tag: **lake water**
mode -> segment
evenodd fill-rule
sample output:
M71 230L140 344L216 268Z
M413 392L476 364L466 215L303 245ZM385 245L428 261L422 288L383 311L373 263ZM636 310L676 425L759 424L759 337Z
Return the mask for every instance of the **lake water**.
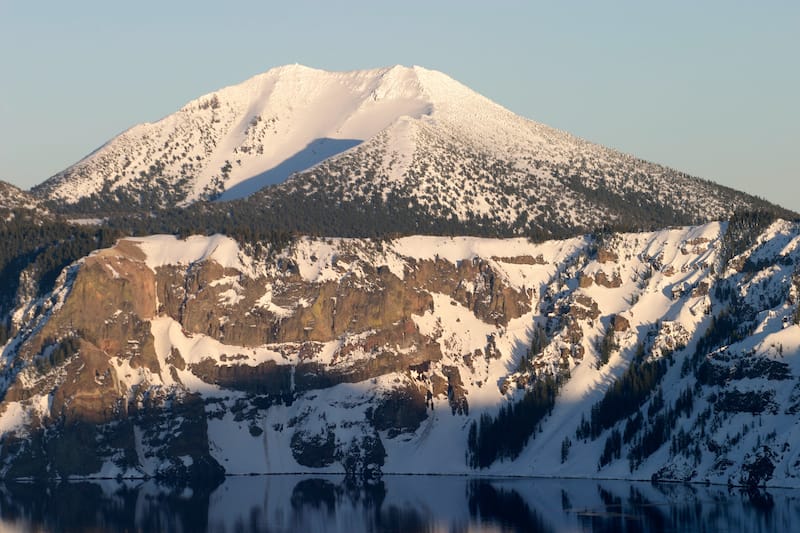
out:
M0 484L0 532L164 531L187 532L336 532L347 533L370 532L600 532L701 531L792 532L800 525L800 491L778 489L751 493L720 487L585 480L499 479L421 476L386 476L380 484L364 488L352 487L339 477L277 476L229 477L220 486L204 488L173 488L153 482L75 482L50 485L12 483Z

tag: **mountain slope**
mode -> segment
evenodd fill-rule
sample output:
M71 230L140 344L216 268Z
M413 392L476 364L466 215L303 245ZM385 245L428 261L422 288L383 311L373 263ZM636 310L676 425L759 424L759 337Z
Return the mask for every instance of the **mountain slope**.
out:
M73 202L90 193L110 194L124 191L135 196L140 191L152 191L154 202L176 200L188 202L226 192L222 198L243 196L264 186L282 181L292 172L301 170L373 136L401 116L419 117L430 112L431 100L415 77L415 70L398 67L346 73L329 73L295 65L276 68L236 86L228 87L190 102L176 113L153 124L142 124L130 129L78 163L36 188L37 193L66 202Z
M29 210L40 210L42 205L30 194L7 182L0 181L0 211L9 211L22 209Z
M800 235L798 224L745 219L645 233L625 233L532 244L523 239L412 237L384 241L302 238L281 249L254 250L221 235L180 240L170 236L131 238L89 256L65 270L51 296L18 307L3 354L0 438L4 476L101 475L214 476L224 472L344 472L361 479L387 472L483 473L705 481L746 485L800 485L798 434Z
M36 187L34 193L63 208L84 212L183 205L210 198L229 200L252 195L246 200L218 209L237 209L239 203L264 212L298 209L303 217L314 217L321 211L340 217L364 205L378 217L388 211L404 216L495 228L499 234L527 234L532 229L551 235L598 229L603 226L658 227L727 218L734 210L762 208L778 210L762 200L591 143L518 116L441 73L417 67L400 67L337 73L287 65L193 101L161 121L132 128L80 162Z

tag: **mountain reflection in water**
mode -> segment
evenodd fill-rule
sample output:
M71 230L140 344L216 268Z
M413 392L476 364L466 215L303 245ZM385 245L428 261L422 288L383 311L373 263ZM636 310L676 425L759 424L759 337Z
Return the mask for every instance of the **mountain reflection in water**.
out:
M449 532L494 531L547 532L748 531L753 532L792 531L792 525L800 523L800 491L775 489L768 492L748 492L720 487L587 480L499 479L423 476L386 476L380 484L358 488L337 477L280 476L230 477L217 487L173 487L152 482L118 481L65 482L57 484L6 483L0 486L0 531L74 532L91 531L262 532Z

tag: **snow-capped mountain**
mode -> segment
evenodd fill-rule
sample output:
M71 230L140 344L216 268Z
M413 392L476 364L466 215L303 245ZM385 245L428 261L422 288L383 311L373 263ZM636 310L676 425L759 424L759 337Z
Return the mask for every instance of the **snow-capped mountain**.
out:
M532 243L526 240L419 236L388 240L298 238L283 248L243 246L221 235L180 240L171 236L129 237L68 267L49 296L22 304L14 313L9 339L3 348L0 417L1 466L4 477L153 475L212 476L222 473L337 472L364 479L381 473L473 473L705 481L746 485L800 485L800 310L800 225L745 217L726 223Z
M36 197L55 210L95 214L79 220L99 227L27 226L11 230L4 272L13 281L0 304L0 475L5 477L122 476L214 477L226 473L329 472L367 480L383 473L476 473L678 480L800 486L800 333L800 225L774 218L783 210L756 198L605 148L518 116L440 73L417 67L334 73L289 65L195 100L157 123L137 126L34 190ZM489 239L462 235L574 235L593 234L536 243L526 238ZM0 188L0 201L22 205L30 198L12 187ZM153 229L184 234L226 231L229 236L143 236ZM178 206L187 207L114 218L115 211ZM611 232L612 227L658 227L656 232Z
M227 199L245 196L267 185L283 182L291 173L301 171L373 137L402 117L420 118L431 113L433 104L459 94L448 94L453 88L462 93L470 92L438 73L418 68L397 67L363 71L335 73L291 65L272 69L235 86L228 87L190 102L176 113L152 124L141 124L130 129L78 163L39 186L36 191L50 198L70 202L93 193L104 194L125 191L135 195L140 190L166 195L168 186L172 197L185 202L216 196Z
M723 219L736 209L769 206L764 201L582 140L552 128L518 116L441 73L419 67L396 67L350 72L328 72L295 65L276 68L241 83L194 100L175 113L155 123L135 126L71 167L33 189L42 198L83 211L107 210L111 206L173 207L211 198L229 200L262 192L248 201L266 209L299 202L328 212L371 204L378 212L406 210L409 217L492 224L505 230L500 233L525 234L530 227L555 233L554 228L591 230L604 226L646 227Z

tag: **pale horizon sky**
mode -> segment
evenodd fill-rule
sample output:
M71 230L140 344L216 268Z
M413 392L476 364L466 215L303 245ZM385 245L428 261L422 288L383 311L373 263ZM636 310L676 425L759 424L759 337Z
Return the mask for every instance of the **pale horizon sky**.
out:
M129 127L168 115L192 99L280 65L294 63L330 70L351 70L412 63L441 71L517 113L597 143L762 197L800 212L800 3L793 0L674 2L486 2L454 1L385 3L360 1L234 2L185 1L120 3L91 0L73 2L0 0L0 179L27 189L69 166Z

